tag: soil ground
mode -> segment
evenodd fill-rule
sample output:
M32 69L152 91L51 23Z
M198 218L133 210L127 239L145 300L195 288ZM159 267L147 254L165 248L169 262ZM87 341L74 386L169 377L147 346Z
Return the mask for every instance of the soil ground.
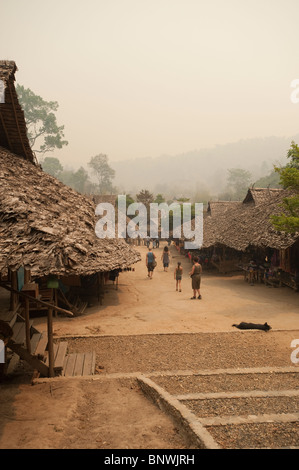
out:
M190 378L185 391L189 392L198 373L245 369L295 367L291 360L291 341L299 337L299 294L288 288L269 288L262 284L250 286L240 274L224 275L204 273L201 288L202 300L191 300L190 262L171 247L171 262L168 272L164 272L161 260L163 245L155 251L158 261L152 281L148 278L145 263L146 247L139 247L143 260L134 266L136 270L120 273L118 289L110 282L106 287L106 292L102 307L95 302L82 316L71 318L58 316L54 320L54 338L67 337L69 352L96 350L96 375L84 378L62 378L38 380L31 386L32 373L24 366L17 375L9 378L0 387L0 449L64 449L189 449L195 447L174 420L146 397L140 389L135 379L138 374L156 377L156 381L170 390L184 385L180 378L185 375ZM272 328L271 332L238 330L231 325L242 321L260 323L267 322ZM280 435L281 446L298 446L298 428L288 426ZM177 261L181 261L184 269L182 292L176 292L173 272ZM34 325L41 331L46 330L46 317L34 318ZM243 389L248 389L252 380L242 376ZM275 388L282 380L275 377ZM293 407L292 399L288 399L287 406ZM230 447L230 443L224 440L224 447ZM295 389L296 376L291 385ZM179 377L179 384L172 381Z

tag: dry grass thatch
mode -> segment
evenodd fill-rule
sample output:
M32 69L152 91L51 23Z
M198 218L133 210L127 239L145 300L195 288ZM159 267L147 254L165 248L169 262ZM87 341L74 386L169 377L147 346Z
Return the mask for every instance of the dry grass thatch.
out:
M275 249L286 249L293 245L298 239L299 234L291 235L283 232L279 232L274 229L271 220L271 215L279 215L283 211L281 205L284 198L290 195L288 191L281 189L256 188L258 189L249 189L247 194L243 202L227 201L212 202L208 204L208 209L203 218L203 248L209 248L216 245L224 245L239 251L244 251L250 246L262 248L269 247ZM191 229L194 230L194 221L192 221Z
M209 216L213 216L214 217L220 215L218 214L222 215L226 210L231 208L235 206L237 204L239 204L239 202L233 201L210 201L208 204L207 213Z
M101 203L108 203L112 205L114 207L116 207L117 195L92 195L90 196L94 203L97 205Z
M21 157L33 163L35 162L35 157L30 146L27 135L27 130L23 111L19 103L14 84L15 78L15 73L17 69L15 62L11 61L0 61L0 79L4 83L5 89L5 102L0 104L0 145L9 150L16 155Z
M64 275L77 274L86 275L98 272L103 272L130 266L140 260L140 254L121 239L98 239L95 234L95 205L90 199L78 193L44 172L40 168L0 147L0 271L4 271L8 268L14 270L22 266L30 268L33 276L40 276L50 274Z
M249 189L244 201L226 206L222 213L218 212L216 216L209 216L204 219L204 242L203 247L209 247L217 244L221 244L240 251L245 251L249 246L253 246L262 248L269 247L275 249L286 249L295 243L299 235L292 235L276 231L271 222L271 215L279 215L282 211L281 205L284 197L289 195L288 191L280 189L270 190L267 188L258 188L256 189Z

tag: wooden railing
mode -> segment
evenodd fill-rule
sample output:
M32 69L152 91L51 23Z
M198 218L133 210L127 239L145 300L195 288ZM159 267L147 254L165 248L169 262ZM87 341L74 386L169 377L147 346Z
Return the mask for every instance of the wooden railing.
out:
M17 290L8 285L4 282L0 282L0 286L14 294L23 297L25 300L24 317L25 321L26 341L26 347L29 355L31 351L30 338L30 327L29 318L30 314L29 309L29 302L30 300L38 303L43 306L46 306L48 311L47 318L48 349L49 365L49 377L54 377L54 360L53 337L53 310L59 312L72 316L74 315L71 311L67 310L50 303L46 302Z

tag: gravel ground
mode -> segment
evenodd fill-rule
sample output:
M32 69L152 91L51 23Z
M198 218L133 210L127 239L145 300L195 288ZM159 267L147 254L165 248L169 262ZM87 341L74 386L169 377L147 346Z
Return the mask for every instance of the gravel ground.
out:
M240 425L212 426L206 428L214 438L223 448L227 449L270 448L288 448L298 446L299 423L264 423L260 424L244 424Z
M282 396L280 397L261 397L231 398L219 399L197 400L184 400L183 403L195 413L198 417L231 416L244 416L264 414L287 413L298 413L299 409L299 397L288 397Z
M107 373L124 372L139 372L146 373L169 370L199 370L224 368L279 367L289 367L293 365L290 359L292 350L290 346L292 340L299 337L299 332L293 331L282 332L278 331L272 331L268 333L261 331L238 331L234 332L181 334L106 336L68 339L69 352L82 352L92 350L96 351L96 364L99 371Z
M159 385L164 388L170 393L174 394L195 393L233 392L237 391L268 390L284 390L299 389L299 373L274 373L244 374L226 374L207 376L192 375L190 376L167 376L155 377L153 380Z

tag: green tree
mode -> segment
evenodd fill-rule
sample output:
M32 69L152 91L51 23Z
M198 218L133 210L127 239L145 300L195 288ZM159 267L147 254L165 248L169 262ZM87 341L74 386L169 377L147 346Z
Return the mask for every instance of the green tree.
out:
M245 196L249 186L250 186L250 181L252 177L251 173L246 170L238 168L234 168L232 169L228 169L228 175L227 179L228 189L231 194L231 197L237 199L241 199Z
M285 166L288 168L294 168L299 169L299 148L297 144L293 141L291 142L291 146L287 153L287 158L291 159L290 160L290 162Z
M64 139L64 126L58 126L55 113L57 112L59 106L56 101L46 101L29 89L25 89L24 86L18 85L17 84L16 89L19 101L23 109L27 126L27 133L30 145L34 151L42 155L55 149L60 149L69 143Z
M63 168L58 158L54 157L45 157L45 158L42 163L42 167L45 172L51 175L56 178L60 178L59 177L63 170Z
M113 190L112 181L115 176L115 170L110 167L108 161L108 156L104 154L100 154L91 158L88 164L93 171L97 179L98 183L98 188L99 194L111 193Z
M126 207L128 208L129 205L135 202L133 198L130 194L127 194L126 197Z
M185 197L181 197L177 199L177 202L184 203L186 203L190 201L190 198Z
M78 192L83 193L84 193L86 184L87 183L89 178L88 175L87 171L81 166L73 175L73 186Z
M154 202L154 197L152 193L149 192L151 191L145 190L141 190L136 196L137 202L140 202L144 204L147 209L149 208L151 203Z
M275 169L280 176L280 182L283 188L290 190L291 195L283 199L283 211L281 215L277 216L272 216L272 221L276 230L282 231L293 234L299 231L299 147L293 140L287 156L291 161L283 168L275 167Z
M159 204L165 202L165 200L162 194L158 193L160 194L157 194L155 199L154 202Z
M274 169L268 176L262 177L255 182L255 187L258 188L268 188L266 187L273 188L281 188L280 179L278 174Z

